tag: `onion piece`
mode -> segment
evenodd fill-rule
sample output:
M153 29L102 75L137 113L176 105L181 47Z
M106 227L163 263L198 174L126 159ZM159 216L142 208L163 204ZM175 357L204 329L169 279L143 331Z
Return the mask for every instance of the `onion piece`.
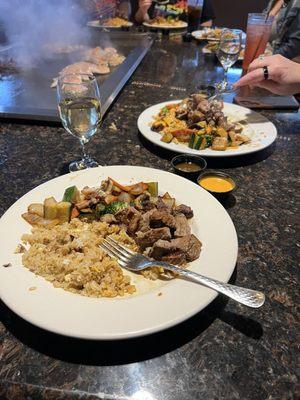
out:
M33 226L38 225L38 226L51 227L59 224L60 221L58 219L48 220L45 219L36 214L27 213L23 213L22 216L23 219L31 225Z
M129 193L125 192L120 192L122 193L118 196L118 200L121 201L128 203L130 203L133 199L133 198Z
M40 203L33 203L28 206L28 213L35 214L39 215L40 217L44 217L44 205Z

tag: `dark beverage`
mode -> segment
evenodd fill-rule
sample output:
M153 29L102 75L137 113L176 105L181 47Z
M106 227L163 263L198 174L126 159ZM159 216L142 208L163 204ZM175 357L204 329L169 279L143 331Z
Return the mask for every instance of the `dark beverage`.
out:
M192 5L188 4L188 28L189 32L195 31L199 29L201 19L202 11L202 7L199 5Z

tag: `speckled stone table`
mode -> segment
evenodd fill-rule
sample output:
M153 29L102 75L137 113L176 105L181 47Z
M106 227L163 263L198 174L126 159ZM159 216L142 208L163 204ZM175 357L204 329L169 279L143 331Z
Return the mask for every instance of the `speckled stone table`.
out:
M266 304L259 310L249 309L219 296L210 306L189 320L171 329L151 336L123 342L91 342L65 338L39 329L22 320L1 303L0 348L0 398L12 400L46 399L123 400L229 400L289 400L299 398L299 376L296 371L298 352L297 335L299 292L298 270L299 252L299 220L297 202L299 198L299 161L300 121L298 113L263 112L277 127L279 136L276 143L266 151L251 156L215 162L208 160L209 168L221 168L233 175L238 182L238 191L226 206L235 224L239 240L239 257L232 281L239 285L256 288L265 292L267 296ZM141 165L171 171L170 162L172 155L145 142L139 134L136 125L137 116L148 106L164 100L182 98L201 81L211 82L221 78L221 68L214 64L213 58L204 58L196 43L181 43L179 38L173 37L170 42L163 40L156 42L105 118L101 132L92 139L89 150L100 163L109 165L118 164ZM24 193L42 183L67 171L65 165L81 153L77 141L60 127L10 123L0 123L0 150L7 155L7 160L0 168L0 215ZM230 74L230 79L235 80L241 71L235 67Z

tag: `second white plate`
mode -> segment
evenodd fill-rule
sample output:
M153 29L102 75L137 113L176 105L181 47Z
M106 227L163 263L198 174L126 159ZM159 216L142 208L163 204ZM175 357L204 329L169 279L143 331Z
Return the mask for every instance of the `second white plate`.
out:
M224 113L228 116L234 116L236 121L246 121L247 123L243 132L251 138L251 142L240 146L236 149L229 149L225 151L218 151L210 149L200 150L191 149L186 145L182 144L166 143L161 141L161 135L150 128L153 121L153 117L157 115L163 107L169 104L173 104L182 100L175 100L157 104L150 107L143 111L140 115L137 122L139 130L144 137L158 146L175 152L201 155L207 157L230 157L239 155L243 155L256 152L265 148L272 144L276 140L277 134L276 126L266 118L260 114L244 107L228 103L224 103Z

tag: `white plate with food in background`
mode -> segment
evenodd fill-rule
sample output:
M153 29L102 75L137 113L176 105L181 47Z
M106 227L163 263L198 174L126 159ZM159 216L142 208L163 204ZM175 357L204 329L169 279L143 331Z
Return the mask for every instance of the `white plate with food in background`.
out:
M16 247L20 244L22 235L31 232L31 226L20 217L30 204L43 202L49 195L61 200L66 188L75 185L81 189L87 186L99 186L101 181L110 177L124 185L139 182L158 182L159 194L167 192L176 198L177 204L183 203L193 208L194 216L191 221L191 231L202 243L202 249L199 258L187 267L192 270L224 282L228 281L234 270L238 251L237 235L232 221L226 211L217 200L202 188L183 178L167 172L150 168L134 166L110 166L90 169L57 177L33 189L13 204L0 219L0 230L5 233L2 238L2 250L0 256L0 293L2 301L16 314L33 324L49 331L68 336L87 339L112 340L141 336L160 331L175 325L194 315L208 305L218 294L212 290L180 278L154 281L128 272L137 289L135 293L112 298L100 297L89 297L67 291L60 287L55 287L43 277L36 275L22 265L22 254L15 253ZM82 252L83 261L85 257L83 247ZM43 244L47 248L49 241Z
M106 21L98 21L100 20L89 21L86 26L97 28L105 29L109 29L113 30L114 29L118 29L129 28L133 26L133 23L127 20L120 18L113 18Z
M201 30L193 31L191 34L196 40L203 41L203 40L216 42L220 41L221 34L222 30L227 29L225 28L205 28ZM246 38L246 34L242 30L236 29L230 29L234 32L241 32L242 34L242 40L243 42Z
M157 146L179 153L195 154L207 157L227 157L238 156L256 152L270 146L276 140L277 132L276 127L264 116L247 108L225 102L223 109L225 116L230 118L233 122L242 126L243 128L241 133L250 139L248 143L245 143L235 148L228 148L223 151L210 148L200 149L196 149L188 147L188 142L185 144L172 141L168 143L162 141L162 134L153 130L151 127L157 115L167 106L181 103L181 99L157 104L150 107L143 111L139 116L137 124L139 130L144 137Z
M165 30L176 29L182 29L187 27L189 25L184 21L182 21L178 20L177 22L171 23L163 22L165 23L155 23L145 22L142 24L146 27L154 29L161 29Z

